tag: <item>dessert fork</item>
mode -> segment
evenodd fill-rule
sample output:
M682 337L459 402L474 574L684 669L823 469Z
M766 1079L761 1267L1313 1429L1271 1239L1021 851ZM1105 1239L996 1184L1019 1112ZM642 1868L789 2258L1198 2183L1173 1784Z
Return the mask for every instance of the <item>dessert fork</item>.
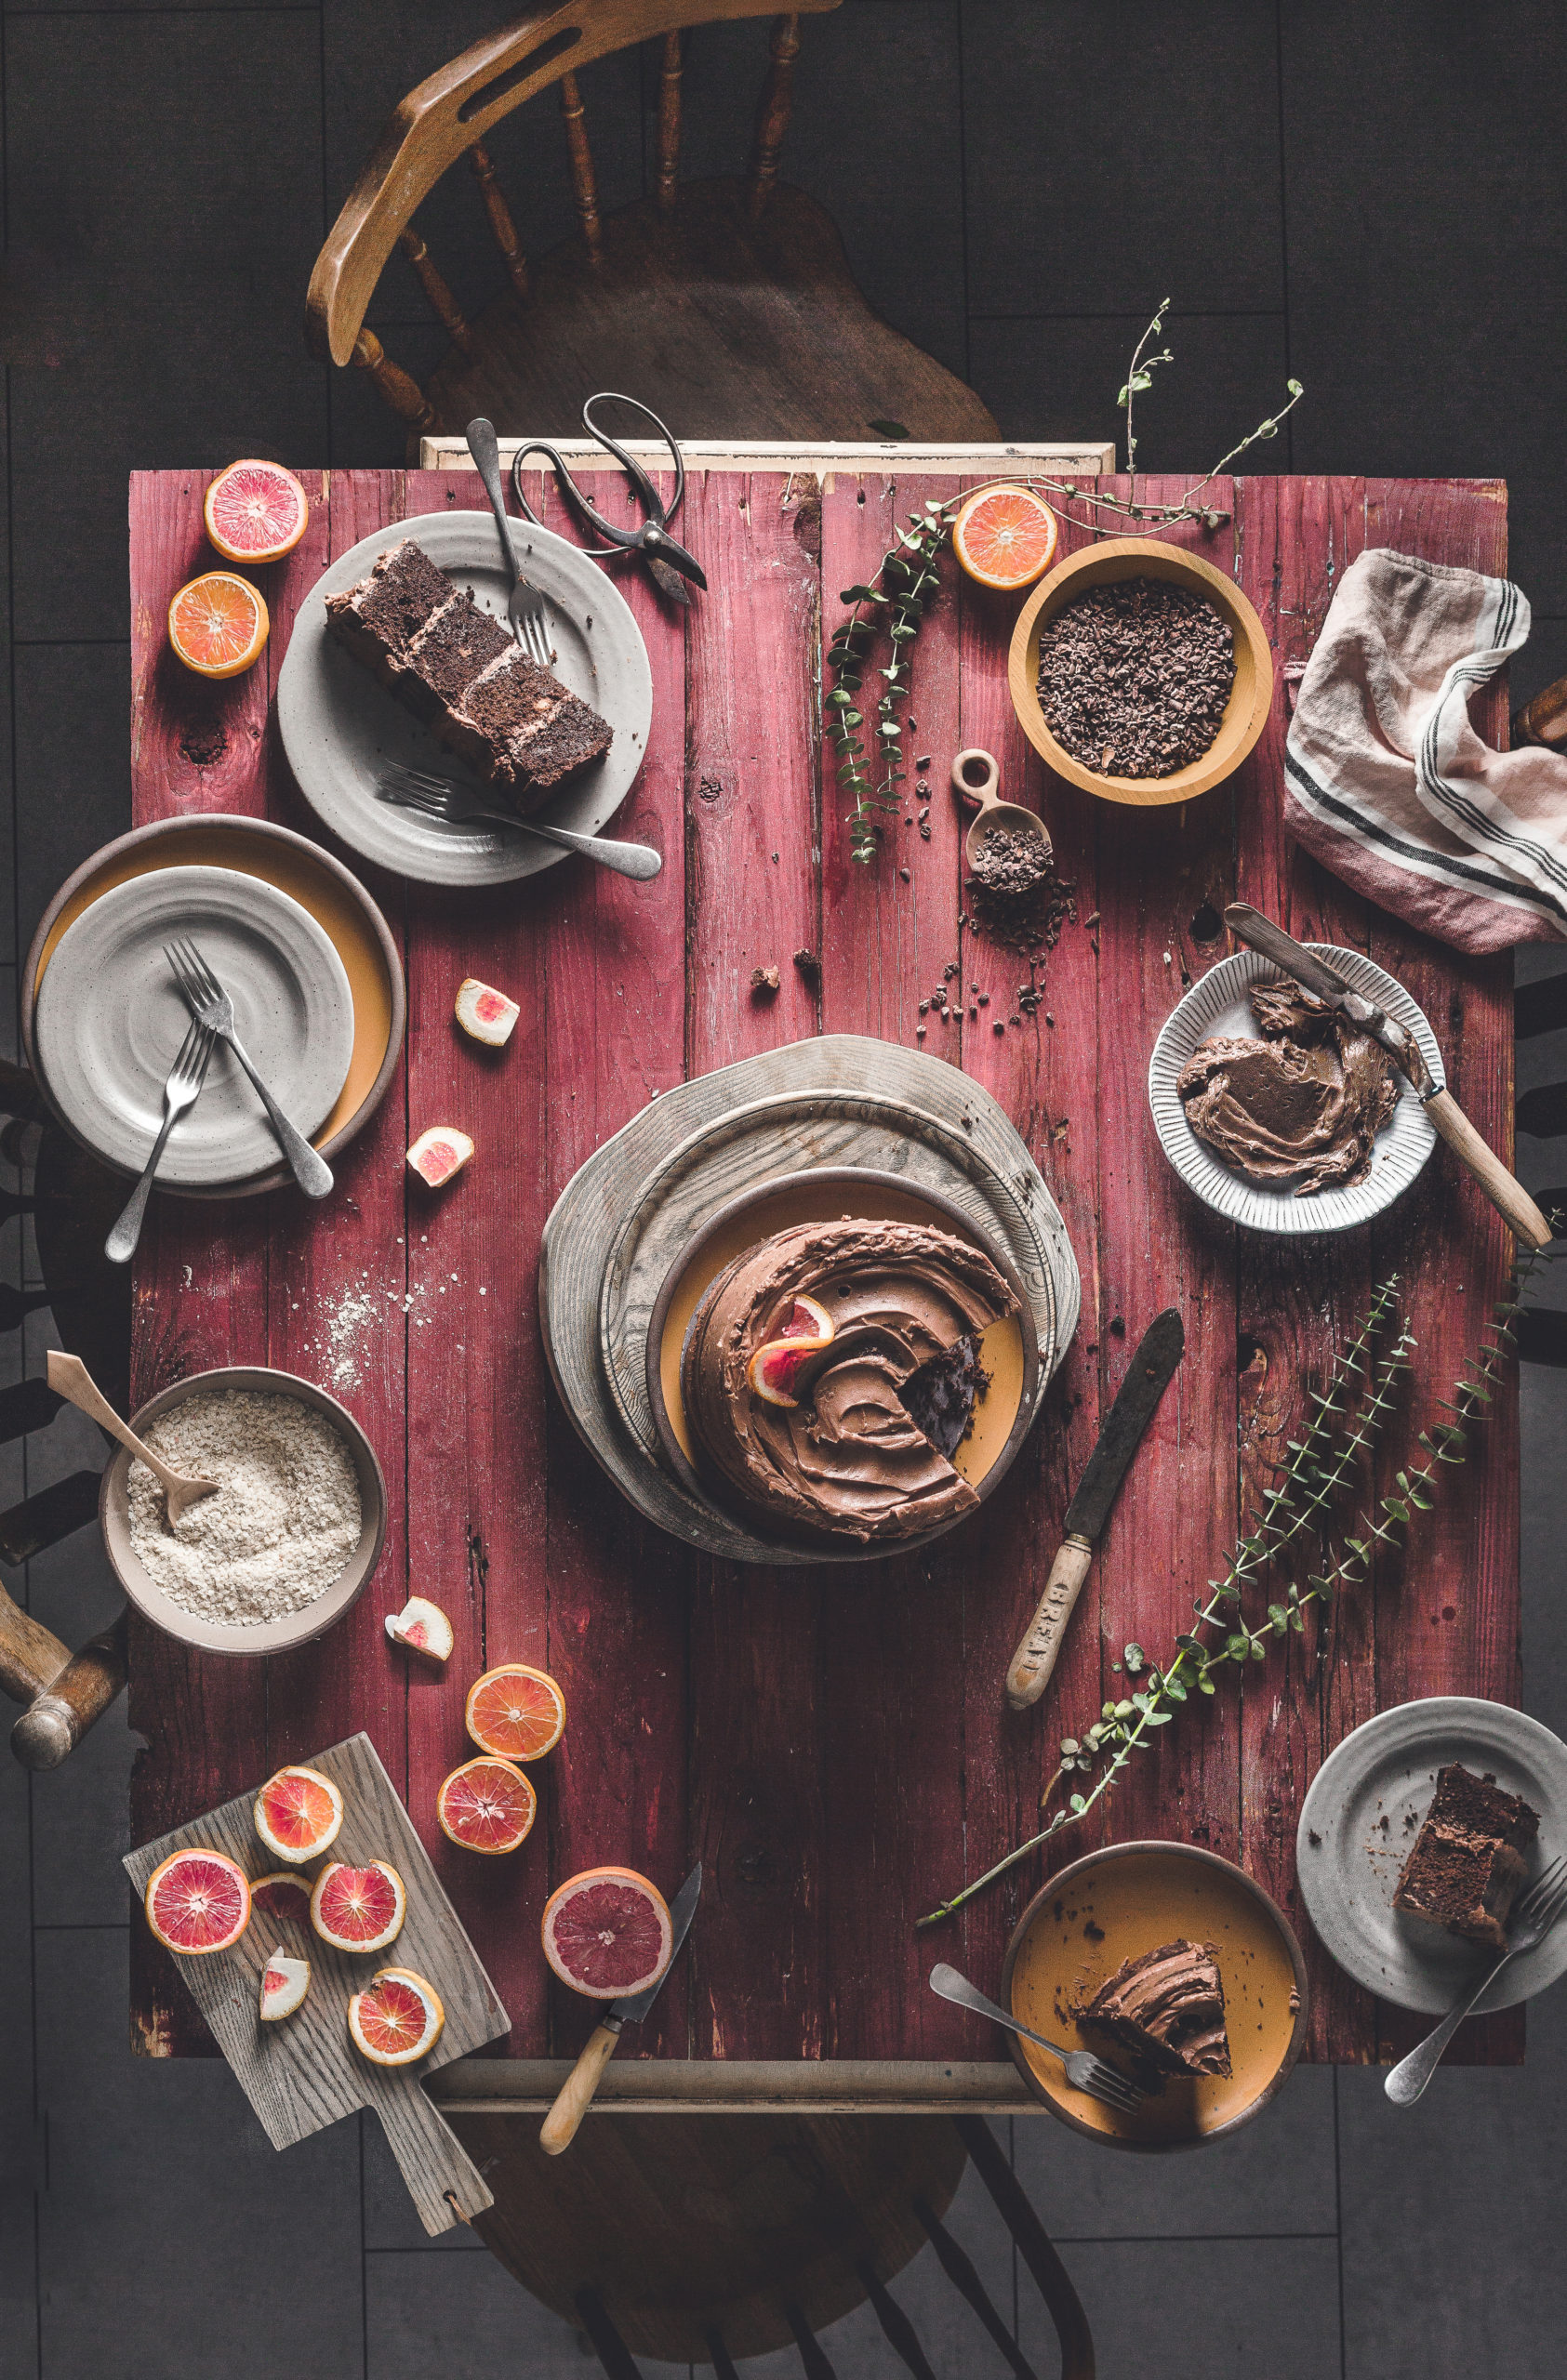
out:
M512 539L510 517L506 513L496 430L489 419L479 417L469 423L465 435L469 450L481 477L493 511L512 585L508 605L508 620L514 637L537 664L549 668L552 657L542 597L520 572Z
M1387 2096L1396 2106L1413 2105L1424 2092L1455 2030L1512 1958L1537 1946L1567 1909L1567 1857L1560 1856L1549 1864L1511 1913L1507 1949L1430 2033L1388 2073L1384 2083Z
M195 945L188 937L165 946L165 952L184 998L198 1022L227 1041L260 1098L298 1184L309 1197L323 1197L332 1190L335 1181L328 1166L283 1113L236 1036L231 998Z
M105 1243L105 1256L114 1263L127 1263L135 1252L157 1165L175 1121L193 1104L203 1087L212 1051L214 1034L200 1022L193 1020L164 1087L164 1118L148 1159L129 1200L111 1230Z
M939 1964L932 1969L928 1979L931 1989L940 1996L989 2018L1049 2052L1064 2064L1069 2084L1125 2114L1136 2110L1147 2094L1115 2068L1087 2052L1068 2052L1025 2025L989 2000L950 1965Z
M453 826L485 820L532 835L578 853L612 870L639 880L647 880L661 871L661 855L651 847L605 840L523 818L485 802L478 793L446 779L390 762L380 775L378 788L380 799L411 808Z

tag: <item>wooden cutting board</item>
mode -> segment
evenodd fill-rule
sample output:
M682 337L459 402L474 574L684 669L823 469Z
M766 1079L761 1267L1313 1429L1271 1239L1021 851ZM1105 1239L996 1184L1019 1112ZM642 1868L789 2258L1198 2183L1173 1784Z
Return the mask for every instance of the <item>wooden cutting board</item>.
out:
M359 1866L379 1858L395 1867L406 1889L406 1922L394 1942L377 1953L339 1953L304 1926L286 1927L258 1911L238 1943L227 1952L175 1960L183 1978L275 2149L291 2145L363 2107L376 2110L428 2233L436 2234L492 2205L493 2194L422 2086L423 2076L510 2031L510 2018L466 1934L367 1736L360 1732L309 1760L342 1791L346 1816L329 1856ZM412 2069L384 2069L366 2060L352 2047L346 2024L349 1996L386 1964L408 1966L432 1984L445 2009L445 2026L432 2052ZM184 1847L221 1850L254 1880L281 1867L255 1832L253 1809L256 1787L201 1818L128 1854L123 1863L140 1897L154 1868ZM278 1949L309 1955L312 1973L306 2001L294 2016L263 2025L259 2016L259 1976L268 1955ZM324 1862L314 1860L300 1871L311 1882Z

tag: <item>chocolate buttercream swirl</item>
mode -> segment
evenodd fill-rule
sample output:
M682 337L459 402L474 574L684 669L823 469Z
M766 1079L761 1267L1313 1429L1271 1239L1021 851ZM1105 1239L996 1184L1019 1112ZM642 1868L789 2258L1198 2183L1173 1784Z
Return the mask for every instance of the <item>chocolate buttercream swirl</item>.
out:
M1289 980L1255 985L1250 999L1262 1038L1217 1036L1202 1043L1180 1070L1175 1084L1193 1131L1230 1167L1255 1183L1283 1186L1293 1183L1296 1197L1361 1180L1370 1169L1374 1138L1391 1117L1398 1096L1392 1067L1380 1046Z
M1168 2072L1227 2076L1230 2073L1223 1988L1213 1946L1181 1938L1122 1964L1081 2012L1081 2022L1119 2041Z
M848 1220L795 1227L741 1254L712 1283L687 1332L682 1361L682 1395L693 1439L726 1496L753 1520L774 1528L868 1541L906 1537L932 1528L976 1505L976 1492L915 1424L900 1393L919 1365L1017 1308L1001 1273L978 1249L930 1227L888 1222ZM831 1343L806 1359L793 1382L794 1407L771 1404L754 1393L748 1377L751 1357L773 1339L801 1295L824 1306L834 1323Z

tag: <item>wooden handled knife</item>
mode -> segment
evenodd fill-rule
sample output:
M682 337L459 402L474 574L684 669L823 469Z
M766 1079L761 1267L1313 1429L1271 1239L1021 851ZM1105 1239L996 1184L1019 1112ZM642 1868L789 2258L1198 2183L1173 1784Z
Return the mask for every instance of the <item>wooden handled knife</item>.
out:
M1246 904L1227 906L1225 919L1239 939L1272 961L1307 991L1377 1041L1416 1092L1434 1129L1447 1141L1517 1236L1534 1250L1545 1248L1553 1238L1552 1227L1533 1199L1487 1144L1445 1089L1437 1089L1414 1036L1388 1018L1381 1009L1359 993L1321 956L1302 946L1281 927Z
M1038 1700L1052 1673L1096 1541L1123 1477L1184 1350L1184 1328L1179 1312L1171 1307L1161 1314L1149 1327L1136 1349L1067 1514L1064 1538L1035 1614L1017 1648L1006 1676L1006 1696L1013 1709L1023 1710Z
M702 1869L699 1861L685 1880L671 1910L671 1945L670 1959L653 1984L638 1994L616 2001L590 2037L545 2119L539 2140L547 2154L559 2155L569 2146L589 2109L624 2024L644 2019L682 1949L695 1915L702 1886Z

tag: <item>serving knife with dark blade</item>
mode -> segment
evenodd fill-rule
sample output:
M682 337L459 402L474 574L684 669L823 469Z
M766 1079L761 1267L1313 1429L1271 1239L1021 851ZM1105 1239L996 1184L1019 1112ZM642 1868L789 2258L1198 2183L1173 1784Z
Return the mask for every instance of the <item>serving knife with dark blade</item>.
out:
M1248 904L1236 903L1226 908L1225 919L1239 939L1281 968L1303 988L1376 1041L1415 1091L1432 1125L1479 1183L1513 1231L1532 1249L1544 1249L1553 1237L1552 1228L1536 1204L1493 1152L1446 1090L1437 1088L1415 1038L1345 981L1335 969Z
M1179 1312L1172 1307L1162 1313L1143 1334L1066 1515L1064 1538L1035 1614L1016 1652L1006 1676L1006 1697L1014 1709L1026 1709L1039 1699L1054 1670L1069 1620L1116 1493L1184 1350L1184 1328Z
M702 1885L702 1869L699 1861L686 1878L671 1910L671 1947L670 1959L657 1979L641 1993L616 2001L593 2031L544 2121L539 2140L547 2154L558 2155L568 2147L587 2112L624 2024L645 2018L682 1949L694 1918Z

